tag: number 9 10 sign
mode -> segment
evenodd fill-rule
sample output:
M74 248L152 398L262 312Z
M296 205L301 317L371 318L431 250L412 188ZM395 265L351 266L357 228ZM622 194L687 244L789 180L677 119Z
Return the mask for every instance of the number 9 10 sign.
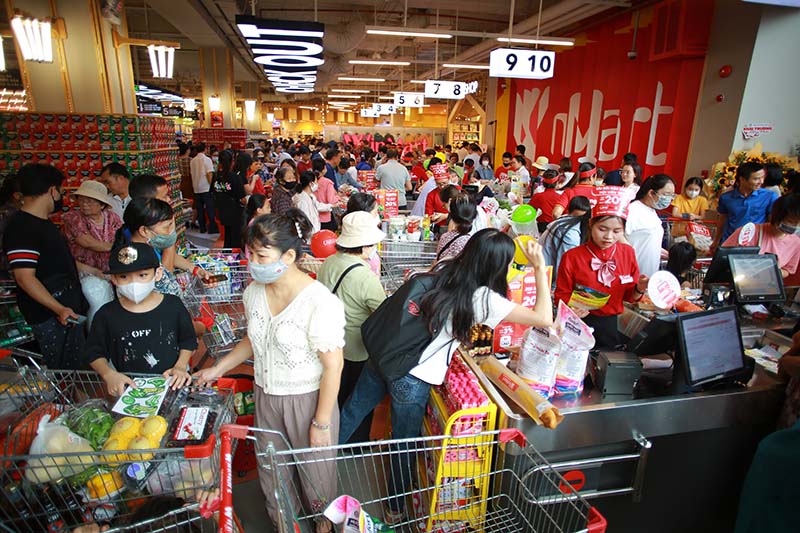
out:
M490 77L520 78L531 79L545 79L552 78L554 74L555 52L551 51L512 49L495 49L490 54Z

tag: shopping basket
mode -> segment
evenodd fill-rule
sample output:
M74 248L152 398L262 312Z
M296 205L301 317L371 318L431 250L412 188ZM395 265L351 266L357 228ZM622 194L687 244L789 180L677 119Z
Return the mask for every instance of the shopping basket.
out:
M150 496L174 496L190 500L200 491L216 484L219 477L217 438L219 427L233 421L233 397L230 391L190 387L168 392L159 410L167 423L167 431L158 448L134 451L123 449L63 453L31 454L29 450L41 420L47 414L53 419L93 400L116 419L110 408L116 400L107 396L105 382L95 372L48 370L21 368L16 379L0 386L0 412L5 412L7 423L0 438L1 461L0 476L2 480L4 501L0 504L0 523L8 524L11 530L49 531L75 527L89 521L127 521ZM204 427L200 433L194 428L198 444L193 445L169 440L179 427L186 432L190 418ZM195 415L205 408L205 424ZM151 375L129 375L135 379L155 378Z
M274 431L232 425L221 428L222 504L220 514L220 531L231 531L232 503L231 444L234 439L250 439L255 441L262 474L272 476L278 516L278 530L282 533L313 530L314 523L322 519L322 509L310 509L300 496L299 484L306 480L305 489L325 486L324 474L329 472L336 483L335 494L326 496L318 492L310 497L328 500L330 496L349 495L358 500L367 513L382 521L384 506L404 501L405 517L393 526L395 532L454 532L481 531L486 533L515 532L603 532L606 526L605 520L526 440L519 430L501 430L461 436L436 436L319 448L277 450L274 443L284 439ZM504 464L505 459L497 459L494 466L486 470L476 450L487 447L518 446L526 461L522 462L517 455L512 466ZM440 461L447 474L440 484L431 481L430 465ZM485 499L479 495L483 486L489 487Z

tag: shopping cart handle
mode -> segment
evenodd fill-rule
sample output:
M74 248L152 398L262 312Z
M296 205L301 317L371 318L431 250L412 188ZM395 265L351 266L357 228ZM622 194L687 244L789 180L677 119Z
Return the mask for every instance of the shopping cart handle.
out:
M249 431L249 427L244 425L234 424L226 424L220 427L220 433L228 433L232 438L237 439L245 439L247 436Z
M209 503L207 502L200 506L199 510L200 514L204 519L208 519L212 517L215 512L219 511L221 503L221 498L217 496L213 501Z
M500 431L499 439L501 443L507 443L513 441L522 448L526 446L527 442L527 437L518 429L513 428L509 429L504 429Z
M211 434L207 440L203 444L195 445L188 445L184 447L184 457L187 459L202 459L210 457L214 450L216 443L216 434Z

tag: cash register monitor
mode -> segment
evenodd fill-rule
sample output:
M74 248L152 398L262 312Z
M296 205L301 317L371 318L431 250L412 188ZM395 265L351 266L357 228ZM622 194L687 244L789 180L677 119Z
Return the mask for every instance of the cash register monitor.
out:
M751 255L760 253L760 247L720 247L717 250L708 269L703 281L704 285L716 283L732 283L732 277L728 257L735 255Z
M680 381L680 372L684 375L688 388L694 389L708 383L730 380L746 372L746 364L740 329L738 313L736 307L723 307L714 310L683 315L679 315L677 319L678 345L675 357L674 383Z
M742 304L769 303L783 303L786 299L786 295L781 272L775 254L763 254L761 255L743 255L729 256L730 267L732 272L735 294L737 303Z

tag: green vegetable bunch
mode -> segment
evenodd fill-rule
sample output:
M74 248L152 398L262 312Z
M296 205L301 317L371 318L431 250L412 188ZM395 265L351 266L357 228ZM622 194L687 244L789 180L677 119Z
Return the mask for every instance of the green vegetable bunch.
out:
M78 435L88 440L92 447L96 450L100 450L107 439L114 423L113 417L103 409L92 407L79 407L69 412L67 416L66 424L69 429Z

